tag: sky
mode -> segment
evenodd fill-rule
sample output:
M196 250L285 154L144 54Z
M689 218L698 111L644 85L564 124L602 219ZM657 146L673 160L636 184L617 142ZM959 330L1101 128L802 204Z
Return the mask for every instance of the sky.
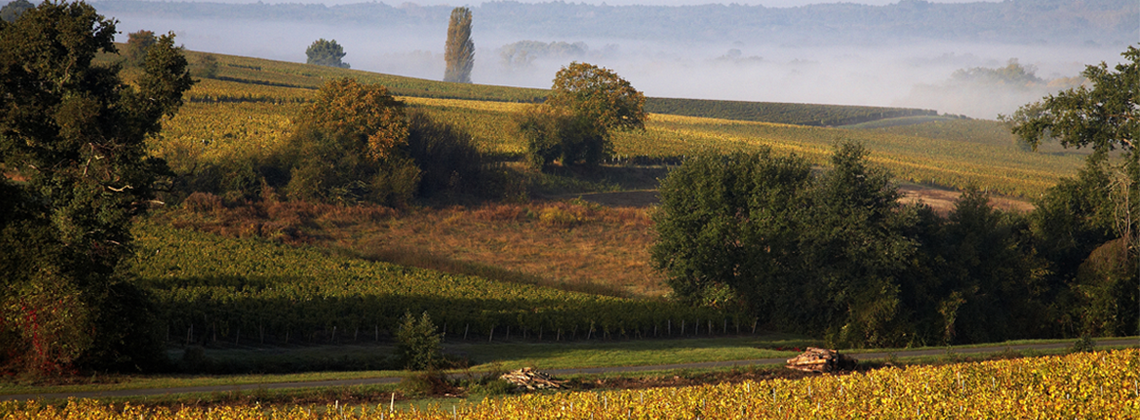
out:
M477 52L472 78L474 83L539 88L549 87L554 74L571 59L612 69L648 96L753 101L913 107L989 119L1015 111L1018 107L1052 91L1012 87L1002 92L950 83L952 75L960 69L1004 67L1012 59L1035 70L1037 75L1047 80L1077 76L1087 63L1119 61L1120 46L938 42L920 40L862 46L804 46L752 40L713 40L696 43L673 43L641 40L576 37L538 41L584 42L590 49L586 56L539 58L520 67L503 61L500 48L531 37L519 33L485 31L476 23L473 34ZM439 80L444 72L445 21L434 27L411 28L314 22L288 23L218 19L210 20L132 16L119 17L120 41L125 41L125 34L142 29L158 32L175 31L179 43L192 50L300 62L305 62L304 50L317 38L336 39L348 54L344 59L354 69ZM737 0L779 7L821 3L813 0ZM709 0L606 0L607 4L654 2L658 4L705 3ZM304 3L317 0L260 0L265 3L282 2ZM891 4L885 0L853 0L869 4ZM239 3L251 3L247 0L192 0ZM403 0L386 0L389 5L403 4ZM323 0L327 5L343 0ZM420 4L435 0L411 0Z
M716 0L573 0L565 2L574 3L620 5L661 5L668 6L708 4L713 3L756 5L778 8L799 6L824 3L851 3L873 5L885 5L898 3L898 0L848 0L844 1L836 0L736 0L732 1ZM369 2L368 0L183 0L181 1L231 3L256 3L260 2L269 4L282 3L303 3L307 4L318 3L329 5ZM388 0L378 2L395 5L407 2L423 5L438 5L469 6L481 4L486 1L442 0ZM927 0L931 3L955 3L997 2L1001 0ZM510 0L522 3L536 3L549 2L554 0Z

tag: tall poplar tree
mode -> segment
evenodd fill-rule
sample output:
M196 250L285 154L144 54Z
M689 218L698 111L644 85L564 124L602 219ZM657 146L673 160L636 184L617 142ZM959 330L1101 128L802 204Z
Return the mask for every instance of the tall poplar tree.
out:
M459 7L452 10L448 31L445 54L446 68L444 81L460 83L471 83L470 74L473 66L475 49L471 36L472 15L470 9L463 7Z

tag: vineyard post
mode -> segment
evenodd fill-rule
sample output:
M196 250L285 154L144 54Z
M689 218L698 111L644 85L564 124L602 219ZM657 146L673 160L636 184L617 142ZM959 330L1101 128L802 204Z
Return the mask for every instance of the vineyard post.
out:
M332 332L330 340L330 342L335 343L336 338L336 334L337 328L338 327L334 326Z
M727 334L727 318L724 318L723 323L723 329L722 334Z
M684 334L686 323L686 321L684 320L682 320L681 331L681 336L685 335Z
M240 328L238 328L236 332L235 339L235 345L239 345L240 343Z
M667 335L671 337L672 336L671 331L671 319L670 319L668 320L667 321Z
M752 334L755 335L758 321L758 317L754 317L754 322L752 328Z
M359 327L360 326L356 326L354 330L353 341L354 343L358 341Z
M540 327L540 331L538 337L538 341L542 341L544 329L541 325Z
M505 340L509 340L510 328L510 327L508 324L506 327Z
M469 328L469 324L466 324L465 326L464 337L464 341L466 341L468 337Z
M490 331L489 336L488 342L494 341L493 340L493 335L495 327L493 326Z
M187 347L191 343L193 334L193 324L191 323L189 328L188 329L186 343Z
M379 341L378 324L374 324L374 341L378 342Z

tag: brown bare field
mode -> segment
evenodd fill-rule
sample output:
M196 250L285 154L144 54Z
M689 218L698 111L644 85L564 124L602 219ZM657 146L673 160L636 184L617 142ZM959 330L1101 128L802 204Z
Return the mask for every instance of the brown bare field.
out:
M262 237L289 243L322 246L374 260L512 282L536 284L567 290L610 295L649 298L664 296L668 291L663 276L652 268L648 251L654 239L650 212L659 199L655 190L566 195L560 200L537 200L522 204L488 203L474 206L426 207L398 210L377 206L347 206L266 200L257 202L224 204L220 198L207 194L193 194L180 209L169 210L156 215L176 226L192 228L234 237ZM903 185L904 202L922 201L946 216L960 192L915 185ZM1030 211L1033 207L1027 202L995 196L990 203L1003 210Z
M945 216L954 208L954 204L962 192L912 184L899 186L904 198L899 200L904 203L912 203L920 201L932 207L936 213ZM990 205L1004 211L1028 212L1035 208L1030 202L1020 199L1001 196L990 196Z
M182 209L171 209L155 216L178 227L192 228L234 237L264 237L289 243L325 246L367 258L461 274L474 274L498 280L538 284L569 290L632 297L659 297L667 292L660 275L650 267L648 249L654 237L647 207L610 207L575 199L563 201L535 201L524 204L504 204L492 203L468 207L418 208L399 211L377 206L342 207L298 202L260 202L223 205L220 199L208 194L195 194Z

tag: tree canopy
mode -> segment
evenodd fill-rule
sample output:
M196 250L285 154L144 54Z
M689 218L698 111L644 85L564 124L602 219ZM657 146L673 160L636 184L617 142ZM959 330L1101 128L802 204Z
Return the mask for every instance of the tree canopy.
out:
M35 5L27 0L13 0L0 8L0 20L7 22L13 22L25 11L35 8Z
M6 174L0 181L4 197L0 209L0 272L5 272L5 287L0 292L4 354L14 355L6 367L55 374L75 364L109 367L142 366L162 352L149 332L144 296L116 272L116 265L131 253L130 217L144 210L154 196L156 182L168 174L164 161L147 156L145 139L159 131L161 118L173 115L182 103L182 94L192 86L186 61L172 34L164 35L148 50L136 88L121 82L118 65L94 65L96 53L118 53L114 43L115 23L97 14L95 8L82 2L54 3L49 1L27 11L12 24L0 23L0 166Z
M471 9L464 7L457 7L451 12L448 29L448 35L445 48L445 57L446 65L444 81L460 83L471 83L470 76L474 62L475 48L471 38L472 18Z
M835 149L830 170L814 173L806 159L793 155L779 157L770 152L696 155L671 172L661 185L661 204L654 217L658 239L651 249L653 264L665 274L676 298L694 304L747 309L772 327L820 335L835 345L890 346L967 342L1048 334L1052 325L1041 309L1041 263L1032 251L1025 218L991 208L986 195L976 189L965 192L947 220L937 216L928 206L899 204L900 193L887 171L868 163L868 151L858 144L843 142Z
M611 70L586 63L574 62L559 71L554 78L551 93L546 102L549 106L566 109L606 129L643 129L647 115L644 109L645 98L643 94L632 87L630 83Z
M142 30L128 34L127 48L126 57L128 62L134 65L141 65L146 58L147 50L158 41L153 31L146 30Z
M306 50L307 60L308 64L345 68L350 68L349 64L341 61L346 54L342 46L334 40L327 40L320 38L312 43Z
M611 151L610 131L620 129L644 129L644 122L647 116L643 108L645 100L644 95L615 73L607 69L584 63L575 62L557 72L549 97L543 104L534 107L518 117L517 124L520 136L527 142L529 159L534 166L544 167L555 160L560 160L565 165L581 163L591 166L599 164Z
M1121 55L1127 60L1111 69L1104 63L1087 66L1082 73L1088 84L1063 91L1022 107L1010 117L1003 117L1011 126L1011 131L1034 150L1044 141L1056 140L1065 147L1093 149L1084 167L1075 178L1066 178L1037 200L1033 219L1039 242L1038 247L1051 262L1050 272L1053 284L1070 287L1072 297L1081 303L1072 317L1084 332L1094 334L1136 334L1140 328L1134 317L1140 306L1140 300L1135 292L1140 286L1140 203L1140 154L1136 142L1140 135L1140 49L1131 45Z
M408 138L408 126L404 112L404 104L391 96L383 86L362 84L352 79L337 79L328 82L319 90L316 101L301 112L296 121L296 128L290 140L295 162L288 186L288 194L294 198L338 202L352 202L363 200L395 205L406 203L415 190L419 177L419 172L403 150Z

